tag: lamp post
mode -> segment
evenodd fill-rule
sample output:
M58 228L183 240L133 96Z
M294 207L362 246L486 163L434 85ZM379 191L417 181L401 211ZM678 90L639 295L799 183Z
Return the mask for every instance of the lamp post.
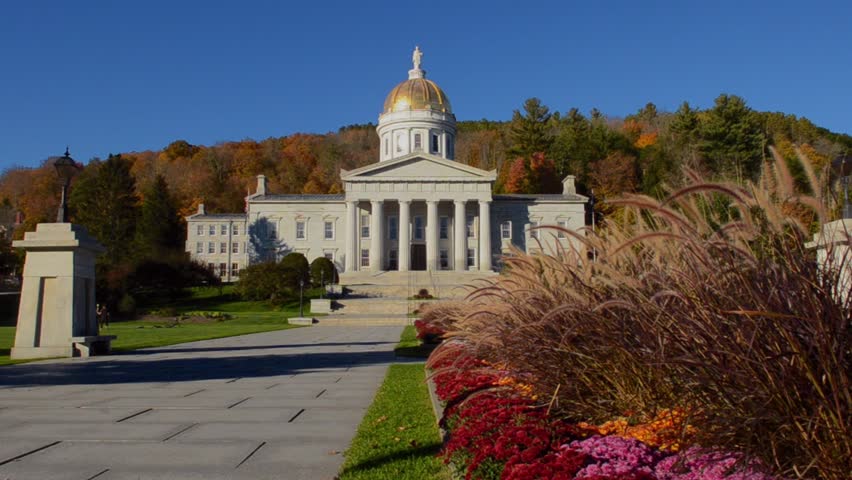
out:
M300 310L299 317L304 317L303 310L303 301L304 283L304 279L300 279L299 283L300 287Z
M57 215L57 223L68 223L67 208L67 193L71 180L77 172L79 167L76 163L70 156L67 146L64 156L55 161L54 166L62 183L61 203Z
M322 269L321 272L321 284L320 299L323 299L324 297L325 288L324 277L324 269Z

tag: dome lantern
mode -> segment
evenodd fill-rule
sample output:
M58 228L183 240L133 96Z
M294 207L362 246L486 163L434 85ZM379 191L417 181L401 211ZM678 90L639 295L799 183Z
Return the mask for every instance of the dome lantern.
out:
M455 118L449 100L443 90L433 81L426 79L426 71L421 68L422 51L417 46L412 55L413 68L408 71L408 79L400 83L391 90L385 100L377 129L382 143L380 161L388 160L419 151L450 159L454 159L454 139L456 132Z

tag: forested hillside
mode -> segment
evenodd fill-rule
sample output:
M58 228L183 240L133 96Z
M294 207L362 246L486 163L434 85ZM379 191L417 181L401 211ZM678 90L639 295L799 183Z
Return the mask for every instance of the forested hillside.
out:
M710 109L698 110L685 103L676 112L661 112L651 103L626 118L611 118L594 109L586 115L574 108L564 112L552 111L535 98L527 100L508 122L482 121L460 121L455 160L483 169L497 169L499 174L495 193L544 193L561 191L559 180L569 174L576 175L579 191L587 193L593 190L599 199L612 198L626 192L657 193L663 184L677 185L684 165L713 177L742 181L756 178L772 144L793 162L796 146L820 168L836 156L852 151L852 136L830 132L796 115L753 111L738 96L720 95ZM162 176L178 214L189 215L203 201L211 212L239 212L244 210L244 196L255 187L255 175L266 174L273 193L340 193L339 171L369 164L378 160L378 141L373 124L347 126L328 134L296 134L285 137L224 142L211 146L197 146L178 139L160 151L126 152L119 154L133 180L134 192L127 192L139 206L158 176ZM54 218L58 200L58 184L49 159L40 168L9 168L0 177L0 200L9 209L22 212L25 223L19 232ZM99 170L106 162L93 158L74 182L79 184ZM72 204L72 217L87 216ZM126 234L132 236L132 224Z

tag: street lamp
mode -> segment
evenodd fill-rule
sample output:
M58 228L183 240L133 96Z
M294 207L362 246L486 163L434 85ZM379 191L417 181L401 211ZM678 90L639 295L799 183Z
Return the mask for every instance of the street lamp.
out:
M300 289L300 312L299 317L304 317L303 310L303 301L304 283L304 279L300 279L299 281Z
M62 183L62 191L61 202L57 216L57 223L68 223L67 208L67 193L71 180L77 172L79 168L76 162L70 156L67 146L64 156L55 161L54 166Z
M321 284L320 299L324 299L323 295L325 291L324 274L324 269L325 268L321 269Z

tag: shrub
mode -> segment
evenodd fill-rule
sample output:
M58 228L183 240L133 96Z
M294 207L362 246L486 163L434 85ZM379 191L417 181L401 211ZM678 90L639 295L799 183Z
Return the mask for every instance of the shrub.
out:
M415 299L433 299L434 297L429 293L427 289L423 288L418 291L413 297Z
M235 290L239 296L246 300L274 300L288 297L292 294L285 286L282 281L283 274L280 265L274 262L264 262L251 265L243 269L240 273L240 279L237 284Z
M285 286L295 292L298 292L300 285L300 281L304 282L305 286L310 286L310 270L308 262L306 258L303 254L296 252L292 252L283 257L280 263L282 271L282 281Z
M118 313L124 316L131 317L135 315L136 307L136 302L134 298L129 293L125 293L118 302L117 307Z
M310 272L311 282L314 287L321 287L324 279L325 285L334 284L338 283L339 279L337 270L332 261L324 257L318 257L311 262L310 267Z
M621 208L623 224L609 223L600 235L576 236L585 249L563 251L557 256L528 256L519 251L506 260L509 272L477 291L462 312L454 315L453 334L468 341L479 357L517 377L529 376L535 395L553 399L554 414L578 421L604 422L630 411L643 418L654 418L662 409L682 409L689 414L688 423L695 426L695 443L743 451L745 458L760 458L779 473L841 480L852 470L852 431L848 420L852 414L850 299L843 300L837 271L820 269L806 242L810 240L812 218L823 224L831 207L807 162L803 162L814 198L796 191L784 160L779 158L765 170L762 183L742 186L706 182L691 173L692 183L662 201L636 195L612 204ZM586 248L597 253L596 262L587 261Z

